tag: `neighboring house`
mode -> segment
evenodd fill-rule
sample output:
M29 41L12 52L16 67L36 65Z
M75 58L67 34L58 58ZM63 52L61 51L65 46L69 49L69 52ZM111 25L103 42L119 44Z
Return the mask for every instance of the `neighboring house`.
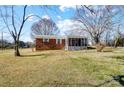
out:
M79 50L87 47L88 43L88 41L86 37L80 36L68 36L64 37L66 36L61 36L47 35L40 35L36 37L36 50L49 50L58 49L73 50Z

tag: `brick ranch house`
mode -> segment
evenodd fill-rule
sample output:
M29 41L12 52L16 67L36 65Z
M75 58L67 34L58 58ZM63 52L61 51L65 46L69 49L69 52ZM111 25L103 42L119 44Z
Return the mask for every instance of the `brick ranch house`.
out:
M86 37L82 36L62 36L48 35L38 35L40 36L36 36L35 40L36 38L36 44L35 42L36 47L36 51L41 50L57 50L61 49L70 50L78 50L86 48L88 44L88 39Z

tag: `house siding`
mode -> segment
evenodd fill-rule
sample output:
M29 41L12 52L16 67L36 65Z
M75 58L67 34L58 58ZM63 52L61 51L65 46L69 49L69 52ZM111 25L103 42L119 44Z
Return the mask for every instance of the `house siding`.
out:
M59 49L63 49L65 46L65 39L62 39L62 43L60 44L56 44L56 39L49 39L49 42L43 42L43 39L41 38L36 38L36 50L50 50Z

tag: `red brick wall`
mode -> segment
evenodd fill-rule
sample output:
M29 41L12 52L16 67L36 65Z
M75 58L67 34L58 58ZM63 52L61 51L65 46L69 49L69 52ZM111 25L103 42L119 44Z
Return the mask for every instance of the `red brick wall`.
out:
M65 39L62 39L62 43L60 44L56 44L56 39L49 39L49 42L43 42L43 39L41 38L36 38L36 50L46 50L59 49L63 49L65 46Z

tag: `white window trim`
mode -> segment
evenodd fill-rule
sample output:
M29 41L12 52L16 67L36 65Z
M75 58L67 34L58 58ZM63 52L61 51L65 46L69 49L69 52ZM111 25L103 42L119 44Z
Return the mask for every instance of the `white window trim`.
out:
M44 38L43 37L43 41L44 43L46 39L48 40L47 43L49 42L49 38Z
M56 39L56 44L62 44L62 39ZM60 43L58 43L58 40L60 40Z

